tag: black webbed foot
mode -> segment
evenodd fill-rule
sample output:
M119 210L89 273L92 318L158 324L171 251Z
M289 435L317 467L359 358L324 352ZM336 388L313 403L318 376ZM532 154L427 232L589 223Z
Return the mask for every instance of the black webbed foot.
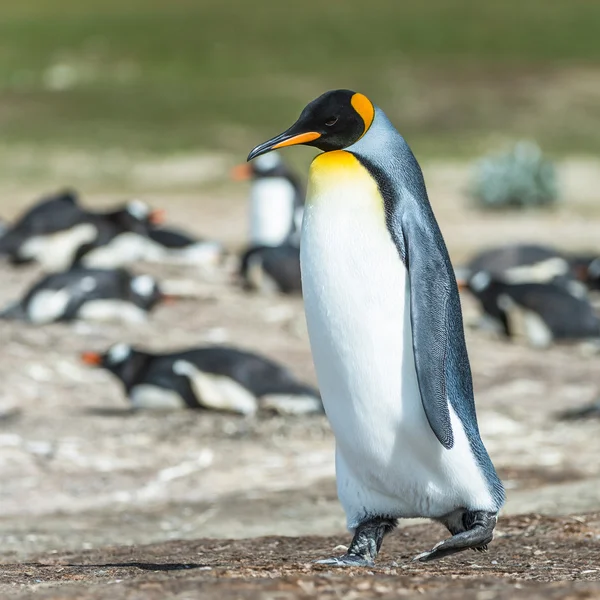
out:
M493 540L493 531L496 523L497 517L496 513L492 513L481 511L466 511L463 517L464 530L457 533L451 537L436 544L432 550L420 554L413 559L415 561L425 562L442 558L469 549L483 552L487 551L487 545Z
M380 549L384 536L392 530L396 525L396 520L386 517L372 517L361 523L356 529L352 542L345 555L316 561L316 564L326 565L338 567L373 567L375 559Z

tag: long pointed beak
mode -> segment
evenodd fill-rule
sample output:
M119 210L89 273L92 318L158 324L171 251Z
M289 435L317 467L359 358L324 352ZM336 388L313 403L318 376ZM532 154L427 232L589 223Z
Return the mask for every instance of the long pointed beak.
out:
M265 154L273 150L289 146L309 143L321 137L321 134L316 132L294 133L292 128L281 134L255 147L248 156L247 160L249 161L263 154Z

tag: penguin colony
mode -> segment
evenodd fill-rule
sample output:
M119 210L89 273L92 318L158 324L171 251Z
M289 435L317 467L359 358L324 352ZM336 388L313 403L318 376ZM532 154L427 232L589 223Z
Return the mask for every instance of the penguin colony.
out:
M420 562L442 558L468 549L487 550L505 493L479 434L458 290L467 290L480 306L483 325L505 338L543 349L558 341L600 340L600 324L589 295L600 288L600 257L595 254L572 256L554 249L530 244L488 249L454 270L428 198L421 168L407 144L382 111L363 94L337 89L312 101L289 129L255 148L231 176L237 181L250 180L248 245L239 253L239 284L248 291L303 295L310 342L320 391L296 379L289 370L266 357L229 346L205 346L158 354L119 341L102 352L89 350L80 357L87 366L105 369L119 381L133 409L189 409L225 411L248 416L264 410L293 415L326 412L335 436L337 489L353 538L345 554L317 561L330 566L373 566L384 539L402 518L428 517L445 525L451 536L416 557ZM135 199L104 213L85 208L73 190L46 197L12 224L0 223L0 254L15 267L37 262L46 273L17 300L0 310L0 318L40 325L58 321L121 319L142 324L155 306L169 297L159 280L126 269L142 261L222 267L222 245L162 225L164 214ZM308 192L277 150L302 143L323 151L311 163ZM600 414L599 403L562 414L567 420Z
M110 211L100 212L85 209L74 191L65 191L42 199L0 234L0 252L12 265L19 266L36 262L46 273L16 300L0 310L0 319L26 322L36 325L79 320L92 321L120 321L142 325L158 304L174 297L165 290L166 285L145 274L135 274L124 268L141 261L218 268L222 257L221 245L213 241L197 239L183 231L161 225L165 214L136 199ZM174 354L153 354L119 343L102 354L89 351L81 356L85 364L103 367L120 379L133 409L169 410L183 408L226 411L244 415L254 415L258 410L290 415L323 412L318 391L296 380L288 370L264 357L232 347L210 346L186 349ZM293 231L298 208L295 204L288 216L287 231Z

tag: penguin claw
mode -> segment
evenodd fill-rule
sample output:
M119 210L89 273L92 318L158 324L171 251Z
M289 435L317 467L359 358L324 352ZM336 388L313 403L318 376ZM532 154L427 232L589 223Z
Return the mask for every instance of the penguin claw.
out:
M341 567L345 568L350 567L374 567L374 561L366 559L357 555L346 554L346 555L339 557L334 557L315 561L315 564L337 567Z

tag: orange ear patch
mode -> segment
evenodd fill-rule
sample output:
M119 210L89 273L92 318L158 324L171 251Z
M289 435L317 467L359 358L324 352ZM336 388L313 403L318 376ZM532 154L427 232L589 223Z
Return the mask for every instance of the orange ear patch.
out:
M370 127L373 121L375 112L374 107L370 100L364 95L356 92L351 99L351 105L361 117L364 121L365 127L363 134L364 135Z

